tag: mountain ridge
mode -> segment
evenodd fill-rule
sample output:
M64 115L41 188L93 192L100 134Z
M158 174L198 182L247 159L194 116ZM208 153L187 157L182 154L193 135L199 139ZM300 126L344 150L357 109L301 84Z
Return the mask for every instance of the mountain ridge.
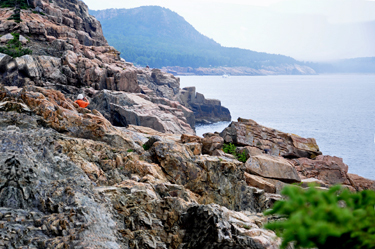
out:
M157 6L144 6L131 9L124 9L90 10L89 13L93 15L101 22L104 34L109 43L121 52L123 57L127 60L139 65L144 66L148 65L152 67L160 68L170 66L190 67L197 68L202 67L206 68L213 67L245 67L252 68L257 70L266 67L300 64L299 62L288 56L272 54L237 48L224 47L212 39L209 38L200 33L182 17L169 9Z

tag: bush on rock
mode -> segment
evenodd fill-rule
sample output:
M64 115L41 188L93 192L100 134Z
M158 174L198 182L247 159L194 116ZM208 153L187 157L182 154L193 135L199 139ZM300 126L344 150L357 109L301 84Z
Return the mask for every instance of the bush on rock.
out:
M15 58L16 57L20 57L27 54L32 54L32 50L27 48L22 48L22 44L19 40L20 34L18 33L12 33L12 34L14 38L13 39L8 41L7 45L4 47L0 47L0 53L8 54L10 56Z
M246 152L244 151L241 153L237 153L236 151L237 147L234 144L230 143L228 144L224 144L223 147L223 151L226 153L231 154L236 157L238 161L245 163L247 159L246 154Z
M287 199L276 202L273 209L265 212L266 215L275 214L283 216L286 218L275 222L271 222L266 225L266 228L274 230L283 238L283 242L282 247L285 248L290 242L294 243L295 248L344 249L354 249L358 248L365 249L375 248L375 192L370 190L365 190L360 192L352 193L337 186L331 187L328 191L320 190L314 187L305 189L295 186L286 186L281 193L287 197Z

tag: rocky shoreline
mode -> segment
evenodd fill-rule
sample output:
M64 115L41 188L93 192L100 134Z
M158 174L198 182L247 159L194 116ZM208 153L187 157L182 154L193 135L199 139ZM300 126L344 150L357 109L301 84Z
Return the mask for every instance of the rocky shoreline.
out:
M282 198L279 193L284 185L296 183L304 187L309 183L314 182L325 188L335 184L341 184L352 191L367 189L375 190L375 182L349 173L348 166L339 158L321 154L315 140L285 133L259 125L255 121L240 118L220 133L208 133L201 137L195 135L194 126L196 122L212 122L231 119L229 111L217 100L207 99L192 88L180 89L179 78L159 70L137 69L130 63L121 60L117 51L106 44L99 23L89 15L85 3L75 0L29 0L31 8L19 10L22 22L7 19L15 11L10 8L2 8L0 31L3 36L17 32L26 39L23 46L34 53L14 58L0 52L0 233L0 248L143 248L166 249L201 248L206 249L227 248L278 249L282 241L272 232L262 227L270 218L263 216L262 212L272 207L273 203ZM83 93L91 100L90 109L80 108L74 101L77 93ZM223 146L230 143L236 147L235 155L224 153ZM245 155L245 162L238 161L236 154ZM3 44L10 41L3 38Z

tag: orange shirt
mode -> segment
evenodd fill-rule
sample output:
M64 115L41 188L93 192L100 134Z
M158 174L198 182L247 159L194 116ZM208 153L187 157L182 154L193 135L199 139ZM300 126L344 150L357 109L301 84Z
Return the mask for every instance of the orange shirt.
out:
M79 99L80 100L76 100L75 103L76 103L82 108L86 108L89 104L90 103L83 100Z

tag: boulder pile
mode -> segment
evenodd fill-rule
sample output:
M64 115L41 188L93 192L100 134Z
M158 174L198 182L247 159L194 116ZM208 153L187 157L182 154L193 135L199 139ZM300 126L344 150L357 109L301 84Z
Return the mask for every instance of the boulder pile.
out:
M237 122L233 122L219 134L226 143L232 143L237 146L239 151L245 150L248 158L245 164L247 173L257 176L256 177L248 175L247 180L251 185L256 187L263 186L273 192L279 192L286 183L299 183L303 186L313 183L326 187L337 184L341 184L352 190L375 189L373 185L375 182L352 174L348 174L348 167L341 158L327 155L322 155L314 138L303 138L294 134L284 133L274 129L262 126L252 120L239 118ZM268 185L264 183L268 181Z

